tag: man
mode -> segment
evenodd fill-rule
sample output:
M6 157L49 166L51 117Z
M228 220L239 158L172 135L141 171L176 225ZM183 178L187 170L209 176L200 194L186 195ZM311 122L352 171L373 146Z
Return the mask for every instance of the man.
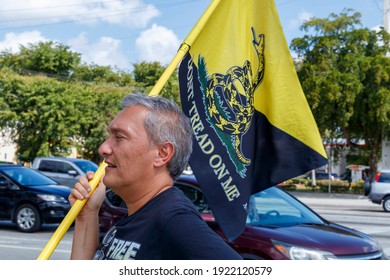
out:
M108 126L109 136L99 148L99 153L104 157L107 165L103 179L76 219L72 248L71 259L238 259L242 258L206 225L194 206L181 191L173 187L173 182L185 168L192 150L192 131L189 121L175 103L160 97L151 97L139 94L129 94L121 102L122 110ZM128 216L120 220L108 232L98 247L98 213L105 196L105 184L124 200L128 209ZM81 177L68 198L72 205L76 199L88 198L90 189L88 182L94 175L90 171L86 177Z

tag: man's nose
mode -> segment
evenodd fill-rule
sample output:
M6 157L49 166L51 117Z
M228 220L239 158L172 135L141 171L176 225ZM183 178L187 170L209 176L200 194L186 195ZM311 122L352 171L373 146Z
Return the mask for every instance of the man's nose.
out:
M104 157L105 156L110 155L112 150L111 149L109 143L109 139L107 138L100 146L98 150L99 154L100 155Z

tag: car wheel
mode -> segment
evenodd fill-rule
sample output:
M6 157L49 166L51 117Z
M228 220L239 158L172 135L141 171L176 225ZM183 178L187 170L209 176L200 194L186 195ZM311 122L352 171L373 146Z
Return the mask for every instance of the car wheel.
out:
M23 232L30 232L28 233L34 232L39 230L41 225L41 220L40 215L37 209L32 205L28 204L24 204L17 208L16 213L15 220L18 231L19 230Z
M382 206L384 210L384 211L389 212L390 212L390 196L386 197L383 201Z

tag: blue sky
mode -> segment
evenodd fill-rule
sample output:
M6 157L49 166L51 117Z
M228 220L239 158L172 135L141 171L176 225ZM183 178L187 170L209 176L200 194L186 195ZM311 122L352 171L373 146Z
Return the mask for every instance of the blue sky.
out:
M131 71L133 64L143 61L158 61L165 65L170 62L181 43L209 4L211 0L66 0L13 0L0 0L0 51L7 49L14 52L18 50L20 44L25 45L42 41L56 41L70 46L72 51L80 53L84 62L102 65L109 65L115 68ZM345 8L351 8L361 13L363 26L370 28L376 28L383 24L383 0L274 0L289 45L293 38L302 36L299 27L303 21L312 17L328 17L330 13L339 13Z

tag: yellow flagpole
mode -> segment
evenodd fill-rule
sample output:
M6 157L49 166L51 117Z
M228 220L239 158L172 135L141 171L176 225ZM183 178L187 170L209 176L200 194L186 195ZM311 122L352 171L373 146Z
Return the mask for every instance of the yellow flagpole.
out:
M76 201L58 227L36 260L47 260L51 255L71 225L86 203L87 199L82 200L76 200ZM101 179L105 172L105 167L108 165L103 161L95 173L93 178L94 179L90 180L91 189L90 193L91 195L98 185Z
M164 71L163 73L155 85L152 89L149 94L149 96L155 96L159 94L166 83L170 77L173 73L177 66L185 55L189 50L189 46L185 44L182 44L174 57L171 62Z
M220 0L213 0L210 4L184 41L181 45L178 51L157 82L148 95L153 96L158 95L180 62L189 50L191 45L197 37L220 2ZM86 203L87 199L82 200L77 200L71 208L38 257L37 260L48 260L55 249ZM102 162L95 174L93 179L89 182L91 186L91 190L90 195L95 190L104 174L105 167L108 165L104 162Z
M221 0L215 0L210 3L210 4L206 10L202 15L189 34L184 41L184 43L189 45L190 47L199 35L204 26L206 25L208 20L221 2Z
M213 0L210 4L206 10L202 15L189 34L183 42L180 47L178 51L157 82L148 95L155 96L159 94L166 83L182 59L186 54L189 50L191 45L198 36L200 32L203 28L212 14L214 12L221 0Z

